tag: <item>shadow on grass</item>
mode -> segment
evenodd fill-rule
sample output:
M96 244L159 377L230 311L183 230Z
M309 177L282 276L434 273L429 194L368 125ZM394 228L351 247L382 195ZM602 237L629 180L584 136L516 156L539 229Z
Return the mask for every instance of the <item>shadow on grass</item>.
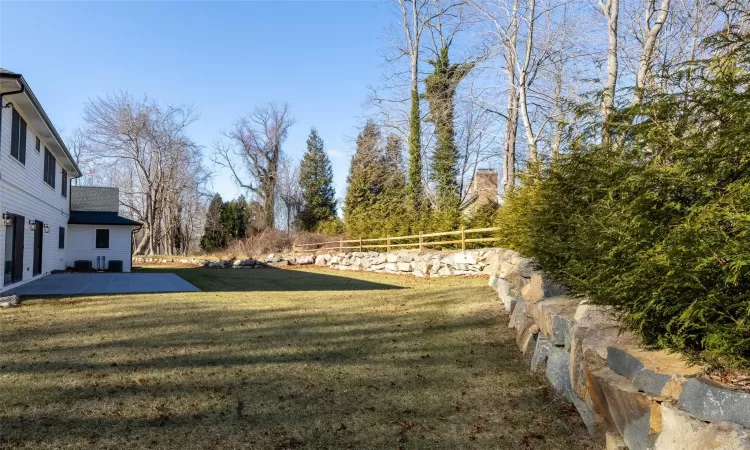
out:
M0 378L7 382L0 405L0 449L99 448L262 449L395 449L437 450L472 449L597 449L597 441L590 439L576 414L559 404L543 382L532 377L495 302L486 301L492 291L475 283L463 282L444 286L368 293L312 292L308 294L204 293L142 298L101 299L90 305L78 300L46 305L28 315L21 309L12 311L4 328L0 326ZM320 273L274 269L245 271L192 269L166 269L187 277L243 278L261 283L268 278L279 281L283 275L329 279L345 278Z
M245 270L241 269L174 268L149 267L139 271L146 273L174 273L205 292L291 291L330 291L393 290L404 289L406 287L365 280L353 277L332 275L315 271L305 271L270 268Z

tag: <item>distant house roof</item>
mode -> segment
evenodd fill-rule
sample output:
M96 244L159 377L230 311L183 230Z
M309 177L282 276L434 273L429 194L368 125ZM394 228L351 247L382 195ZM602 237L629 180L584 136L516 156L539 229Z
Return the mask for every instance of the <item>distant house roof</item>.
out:
M78 211L72 210L67 224L111 225L142 226L142 224L136 221L119 216L116 212L88 211Z

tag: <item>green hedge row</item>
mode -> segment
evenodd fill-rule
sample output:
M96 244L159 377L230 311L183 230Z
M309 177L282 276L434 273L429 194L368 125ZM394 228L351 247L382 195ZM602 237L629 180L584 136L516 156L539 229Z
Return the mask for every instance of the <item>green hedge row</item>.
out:
M594 303L614 307L627 327L641 335L647 345L680 351L694 360L725 369L750 369L750 38L739 33L729 42L714 43L712 58L692 63L670 77L668 93L648 94L642 104L622 112L615 145L607 147L585 139L534 179L527 176L523 186L507 199L497 218L505 244L537 259L542 268L577 293L588 295Z

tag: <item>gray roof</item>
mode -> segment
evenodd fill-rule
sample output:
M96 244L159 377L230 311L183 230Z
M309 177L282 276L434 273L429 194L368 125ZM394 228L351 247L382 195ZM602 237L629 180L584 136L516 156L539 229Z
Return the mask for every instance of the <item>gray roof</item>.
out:
M70 192L71 210L82 211L119 212L119 188L111 187L75 186L71 186Z

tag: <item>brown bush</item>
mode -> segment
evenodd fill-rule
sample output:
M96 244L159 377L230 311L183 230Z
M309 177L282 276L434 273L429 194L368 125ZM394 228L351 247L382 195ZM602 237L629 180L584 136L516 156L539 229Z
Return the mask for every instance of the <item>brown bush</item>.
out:
M209 256L224 260L240 259L264 256L270 253L284 253L292 251L293 244L318 244L347 238L344 236L331 236L318 233L304 232L300 232L289 235L284 231L273 229L267 229L255 235L244 239L232 240L227 247L204 256Z

